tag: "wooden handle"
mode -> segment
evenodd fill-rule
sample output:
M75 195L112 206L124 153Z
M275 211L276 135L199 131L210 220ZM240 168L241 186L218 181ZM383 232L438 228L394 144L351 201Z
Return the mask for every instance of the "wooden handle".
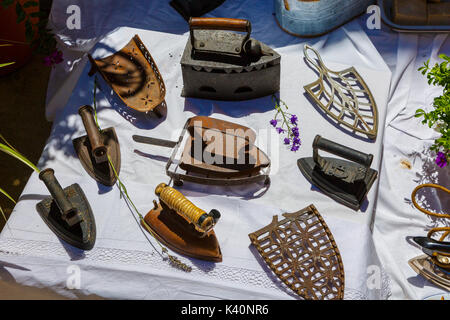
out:
M210 29L227 30L240 32L244 32L251 33L251 25L250 21L243 19L221 18L190 18L189 24L191 30L198 29Z

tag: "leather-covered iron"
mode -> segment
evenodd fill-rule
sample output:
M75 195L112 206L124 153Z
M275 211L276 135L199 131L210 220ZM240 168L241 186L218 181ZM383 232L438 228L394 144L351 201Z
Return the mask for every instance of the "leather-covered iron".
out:
M94 216L89 203L84 193L77 183L63 189L56 178L53 169L48 168L41 171L39 177L45 184L51 195L38 203L36 207L39 214L48 227L60 238L73 246L83 250L89 250L93 248L96 238L96 228Z
M377 171L370 168L373 159L373 155L364 153L339 144L316 135L312 145L313 147L313 157L299 159L297 165L304 176L314 185L327 195L337 201L355 210L359 210L365 197L373 184L378 175ZM319 156L318 151L320 149L344 158L351 161Z
M86 105L79 108L78 112L82 119L87 135L77 138L73 140L73 145L83 167L90 176L102 184L108 186L114 185L117 179L108 161L108 154L118 174L120 172L121 160L120 147L115 129L111 127L100 131L95 122L92 106Z
M219 244L214 232L213 228L220 217L220 213L214 209L207 213L193 204L178 191L162 183L155 188L155 194L159 197L160 201L154 201L154 208L145 216L144 220L151 230L156 239L161 242L174 251L184 255L203 260L218 262L222 261L222 256Z

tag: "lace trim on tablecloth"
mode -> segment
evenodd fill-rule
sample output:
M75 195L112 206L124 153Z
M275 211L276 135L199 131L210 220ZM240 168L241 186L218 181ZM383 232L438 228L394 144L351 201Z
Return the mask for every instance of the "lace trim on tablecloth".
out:
M153 269L168 270L168 261L155 252L150 252L97 247L89 251L83 251L79 250L70 252L70 249L62 247L60 244L44 241L9 239L2 239L0 246L0 255L12 255L38 257L42 257L50 259L60 259L69 255L72 260L80 260L97 264L109 264L135 265L140 266L144 265L149 266ZM266 271L261 271L229 266L222 264L213 264L205 261L197 260L189 275L196 279L200 276L205 277L210 277L221 281L235 283L241 285L243 284L286 293L295 298L299 297L294 293L272 273L268 267ZM361 291L356 289L345 287L344 299L351 300L366 300L369 298ZM382 273L382 290L381 299L386 299L390 294L390 279L383 270ZM184 271L172 268L173 272L186 274Z

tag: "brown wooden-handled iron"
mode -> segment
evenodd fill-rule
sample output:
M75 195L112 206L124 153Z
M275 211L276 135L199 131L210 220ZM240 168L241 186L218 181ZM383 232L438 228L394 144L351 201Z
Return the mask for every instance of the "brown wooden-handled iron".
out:
M317 134L313 143L313 158L316 163L320 164L320 157L318 154L318 150L320 149L354 162L356 162L362 165L367 168L370 167L373 160L373 155L364 153L359 151L337 143L324 138Z
M46 186L55 202L60 210L62 217L62 219L66 221L69 226L72 226L76 224L81 222L82 218L78 213L77 209L74 207L66 197L66 195L63 189L55 177L53 169L48 168L41 171L39 175L40 180L42 180Z
M262 50L259 41L253 40L250 39L251 27L250 21L243 19L221 18L190 18L189 22L190 30L190 36L192 47L196 50L202 50L209 51L211 50L207 44L203 41L196 42L194 34L194 30L204 29L205 30L224 30L240 32L245 32L247 33L242 40L241 47L235 47L235 54L240 54L243 52L248 55L254 57L259 57L265 54Z
M190 18L189 25L191 30L196 29L208 29L227 30L241 32L247 32L249 35L251 32L251 25L250 21L244 19L222 18Z
M155 189L155 193L160 199L163 202L171 209L175 211L186 219L186 220L194 225L196 230L205 235L211 230L220 218L220 212L214 209L207 213L203 210L197 207L191 202L181 193L173 188L161 182Z
M92 149L92 153L96 163L102 163L108 161L107 154L107 147L103 144L103 139L96 124L94 119L92 106L85 105L79 108L78 112L81 117Z

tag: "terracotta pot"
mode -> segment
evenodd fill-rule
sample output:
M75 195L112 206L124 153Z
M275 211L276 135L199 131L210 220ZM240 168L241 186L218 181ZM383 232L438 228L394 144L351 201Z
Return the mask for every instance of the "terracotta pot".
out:
M2 8L0 10L0 45L5 44L10 44L10 46L0 46L0 63L15 62L14 64L0 68L0 76L3 75L8 74L18 69L31 59L32 51L30 45L26 43L25 30L25 20L17 24L16 3L18 2L22 4L28 0L17 0L6 9ZM25 12L30 13L36 11L38 7L31 7L27 8L24 8ZM38 18L31 18L32 25L38 21Z

